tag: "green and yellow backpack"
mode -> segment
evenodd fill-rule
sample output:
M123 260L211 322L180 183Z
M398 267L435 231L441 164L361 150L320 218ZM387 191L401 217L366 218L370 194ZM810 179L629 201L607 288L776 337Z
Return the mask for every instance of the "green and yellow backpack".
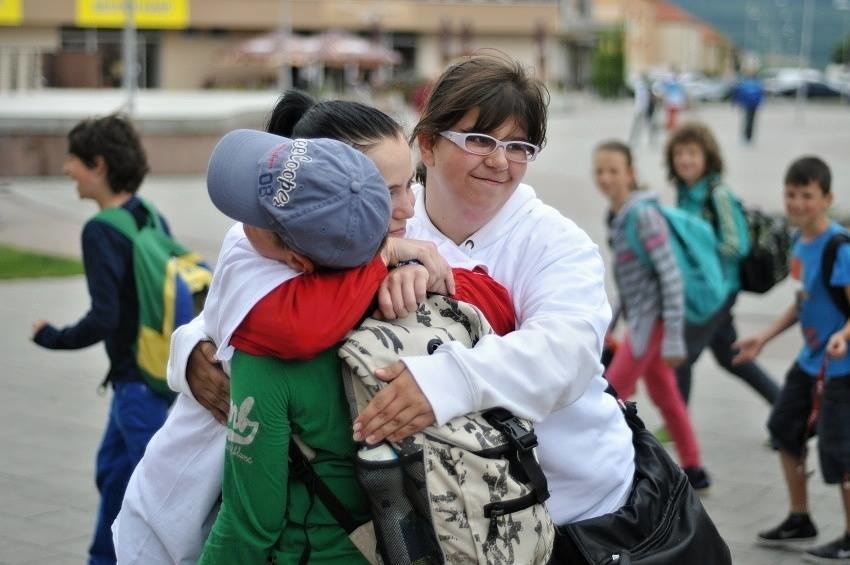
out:
M158 211L147 201L139 199L147 214L147 221L140 228L133 214L125 208L115 207L102 209L94 218L109 225L127 237L132 242L134 275L139 303L139 328L134 350L136 361L148 385L156 392L168 396L172 394L166 383L166 372L169 355L171 335L176 328L192 319L202 308L212 277L212 271L199 255L188 250L172 238L164 229Z

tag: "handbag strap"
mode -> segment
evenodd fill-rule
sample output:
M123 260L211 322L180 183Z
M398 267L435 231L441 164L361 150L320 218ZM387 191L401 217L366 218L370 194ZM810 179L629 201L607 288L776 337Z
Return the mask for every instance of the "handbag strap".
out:
M291 440L289 448L290 475L304 483L311 497L316 496L324 505L332 516L345 531L348 535L359 527L349 512L332 491L316 473L314 468L296 442Z

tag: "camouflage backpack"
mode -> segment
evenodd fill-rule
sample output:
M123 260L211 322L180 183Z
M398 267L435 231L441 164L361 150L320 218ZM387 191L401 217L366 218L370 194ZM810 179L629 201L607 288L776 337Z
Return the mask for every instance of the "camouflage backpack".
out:
M543 564L550 559L555 534L554 525L543 502L549 497L548 487L534 451L537 441L531 423L499 408L456 418L441 426L433 425L399 443L358 451L357 475L371 502L374 528L377 539L377 555L366 556L377 563L432 563ZM404 356L432 354L441 344L453 341L472 348L482 336L493 333L485 318L474 306L432 294L413 315L394 321L366 320L349 335L339 351L345 388L353 418L385 384L373 377L374 370L389 365Z

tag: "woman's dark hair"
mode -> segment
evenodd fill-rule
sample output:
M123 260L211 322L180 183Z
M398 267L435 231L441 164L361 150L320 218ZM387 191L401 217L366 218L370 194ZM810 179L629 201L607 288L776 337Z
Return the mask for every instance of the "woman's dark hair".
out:
M483 133L493 131L510 118L516 119L527 132L527 138L530 143L543 147L546 141L547 109L549 94L542 82L530 75L520 63L502 54L489 54L472 56L450 66L437 80L427 100L420 119L411 136L412 141L422 134L433 138L441 132L449 129L474 107L479 109L478 119L471 129Z
M684 183L684 180L679 177L675 170L673 159L674 148L678 145L689 143L696 143L701 149L705 157L705 174L722 174L724 168L722 156L716 139L708 126L700 122L689 122L683 124L673 132L666 145L665 152L665 161L668 171L668 179L678 183Z
M831 172L827 164L821 159L815 156L805 156L797 159L789 166L784 179L784 184L794 186L803 186L807 185L811 182L816 182L824 195L831 193Z
M626 143L618 140L610 140L599 143L594 149L594 153L601 152L612 152L620 154L624 157L626 164L629 168L633 168L633 157L631 149ZM636 178L632 185L631 190L640 190Z
M149 169L146 156L138 135L128 118L114 114L100 118L84 120L76 125L68 134L68 153L77 157L88 167L94 167L98 156L102 157L106 166L107 182L111 191L115 193L124 192L136 193Z
M376 108L352 101L338 100L317 102L306 93L295 90L288 90L282 94L268 119L266 126L266 132L291 138L329 138L343 142L361 151L365 151L387 138L395 137L404 138L403 127L392 118Z

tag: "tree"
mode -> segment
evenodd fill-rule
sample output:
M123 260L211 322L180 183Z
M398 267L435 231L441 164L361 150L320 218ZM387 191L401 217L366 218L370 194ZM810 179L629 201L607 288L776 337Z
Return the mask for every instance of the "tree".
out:
M596 48L591 62L591 84L598 94L603 97L615 97L621 94L625 85L624 78L624 71L623 30L619 28L600 32L597 38Z
M831 62L845 65L850 64L850 34L846 38L835 43L830 60Z

